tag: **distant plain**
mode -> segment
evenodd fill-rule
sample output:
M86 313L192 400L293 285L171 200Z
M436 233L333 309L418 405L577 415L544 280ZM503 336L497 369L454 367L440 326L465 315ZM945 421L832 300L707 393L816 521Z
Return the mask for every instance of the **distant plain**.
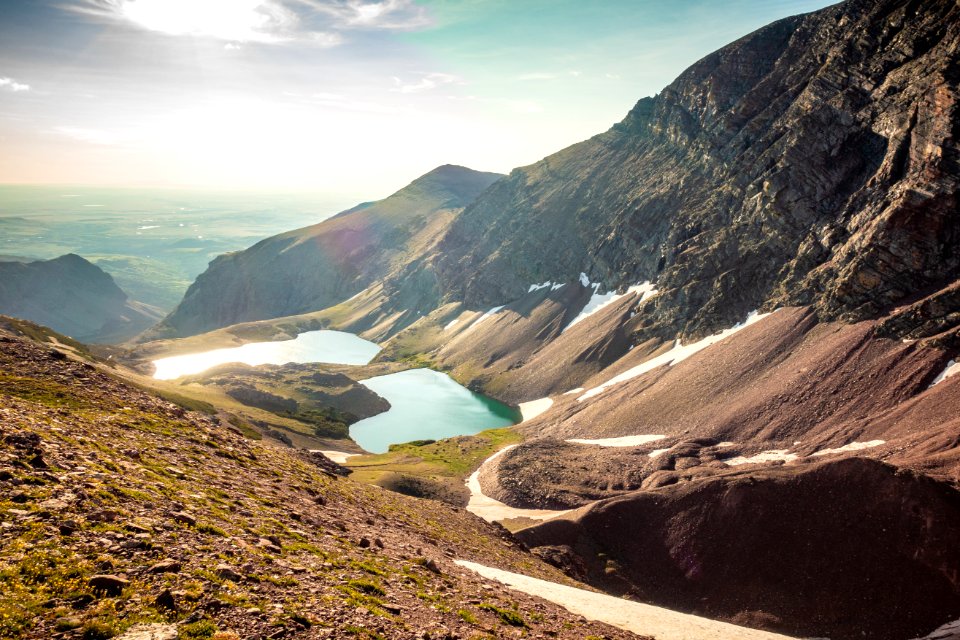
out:
M170 311L180 300L189 285L217 255L246 248L261 239L280 232L322 221L350 204L313 194L288 194L176 189L94 188L66 186L0 186L0 260L47 260L68 253L78 254L103 268L131 298Z

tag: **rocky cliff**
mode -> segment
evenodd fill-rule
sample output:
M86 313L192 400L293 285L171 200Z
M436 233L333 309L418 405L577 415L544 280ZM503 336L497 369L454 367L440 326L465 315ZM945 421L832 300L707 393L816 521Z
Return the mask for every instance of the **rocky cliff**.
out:
M78 255L68 254L55 259L44 261L0 262L0 313L33 321L50 327L83 342L94 343L120 342L133 337L154 324L162 314L155 308L130 300L107 273Z
M647 302L643 335L703 335L740 319L751 309L787 304L813 304L822 318L857 319L874 316L919 291L935 288L960 276L960 225L958 219L957 81L959 77L960 8L950 0L852 0L814 13L782 20L745 37L696 63L655 97L641 99L624 120L609 131L510 174L485 193L454 222L435 251L409 268L436 272L444 297L481 308L520 298L531 283L575 281L580 271L611 288L655 279L661 294Z
M384 200L360 205L312 226L267 238L246 250L218 257L188 290L183 300L150 337L170 337L196 334L245 321L279 317L320 310L348 299L372 284L387 277L410 257L430 251L437 238L461 209L501 176L446 164L426 174Z

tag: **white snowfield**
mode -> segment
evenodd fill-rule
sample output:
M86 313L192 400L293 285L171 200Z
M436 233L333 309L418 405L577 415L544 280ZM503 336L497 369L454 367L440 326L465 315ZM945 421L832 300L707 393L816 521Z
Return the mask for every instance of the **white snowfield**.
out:
M309 450L312 452L319 452L335 463L342 464L346 462L348 458L359 455L360 454L350 453L332 450Z
M522 417L522 421L526 422L540 415L549 409L555 403L551 398L548 397L522 403L518 405Z
M567 439L566 442L580 444L591 445L595 445L603 447L630 447L637 446L660 440L665 439L666 435L635 435L631 436L599 439Z
M664 365L672 366L688 358L714 344L767 317L770 313L761 314L755 311L749 313L745 321L725 330L696 342L686 345L681 345L678 339L672 349L608 380L597 387L588 390L577 399L580 402L600 394L610 387L620 383L637 377Z
M951 360L947 365L945 369L930 385L931 388L948 378L959 373L960 373L960 363L955 360Z
M817 451L810 455L814 456L821 456L852 451L856 451L879 446L885 444L886 441L882 440L870 440L872 441L860 442L853 442L843 446L835 448L829 448Z
M479 480L480 472L499 457L518 445L509 445L486 459L481 465L467 480L466 485L471 494L466 510L490 522L494 522L514 518L527 518L535 520L546 520L569 512L569 510L543 510L514 508L483 494Z
M659 640L787 640L789 636L747 628L632 601L530 577L458 559L455 563L490 580L497 581L513 589L552 602L588 619L601 622L642 635L652 636Z
M609 292L602 294L597 293L601 283L593 283L594 292L587 304L580 313L569 323L563 328L562 333L583 320L620 299L631 293L639 293L641 302L657 294L654 284L647 281L641 284L629 287L624 294L618 294L614 291ZM581 274L581 282L583 282L584 274ZM588 284L583 286L589 286L589 279Z
M780 461L787 462L791 462L798 459L800 455L789 453L789 449L779 449L775 450L769 450L750 456L739 456L732 458L723 460L723 462L730 466L737 466L747 464L770 462Z

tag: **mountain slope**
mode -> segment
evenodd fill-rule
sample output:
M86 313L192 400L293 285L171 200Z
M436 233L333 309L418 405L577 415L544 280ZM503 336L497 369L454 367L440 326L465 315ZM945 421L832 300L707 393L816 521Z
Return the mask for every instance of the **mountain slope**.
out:
M387 276L408 257L428 251L459 210L501 176L446 164L426 174L386 199L352 208L316 225L267 238L246 250L217 257L188 290L183 301L150 336L167 337L190 335L246 321L285 316L323 309L347 299Z
M630 638L638 636L582 619L542 600L493 588L453 562L458 557L567 584L575 584L558 571L538 561L501 529L438 502L417 500L341 478L342 469L320 455L246 439L215 418L192 413L129 386L91 364L0 329L0 577L0 638L110 638L137 624L151 623L159 638L253 637L386 638L507 637L519 632L565 638Z
M138 334L156 322L161 313L150 306L130 300L107 273L78 255L67 254L51 260L28 262L0 262L0 313L25 319L45 325L83 342L102 343L121 342Z

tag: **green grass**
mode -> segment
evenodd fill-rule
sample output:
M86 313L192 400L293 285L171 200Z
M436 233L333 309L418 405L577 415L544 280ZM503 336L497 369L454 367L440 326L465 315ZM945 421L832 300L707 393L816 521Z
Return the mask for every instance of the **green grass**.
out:
M502 622L508 625L516 627L528 627L522 616L517 611L501 608L489 603L481 603L478 608L489 611L496 614Z
M354 471L353 479L373 484L386 475L392 473L406 474L438 480L461 481L487 458L503 446L522 441L521 436L512 428L501 428L483 431L472 436L464 436L431 442L421 441L392 445L387 453L349 458L346 465Z
M0 316L0 326L41 343L51 343L58 342L71 347L81 354L92 359L94 358L85 344L80 342L46 327L26 320L4 316Z
M92 408L91 404L73 392L70 387L55 382L0 373L0 394L16 397L31 402L55 408L75 409Z

